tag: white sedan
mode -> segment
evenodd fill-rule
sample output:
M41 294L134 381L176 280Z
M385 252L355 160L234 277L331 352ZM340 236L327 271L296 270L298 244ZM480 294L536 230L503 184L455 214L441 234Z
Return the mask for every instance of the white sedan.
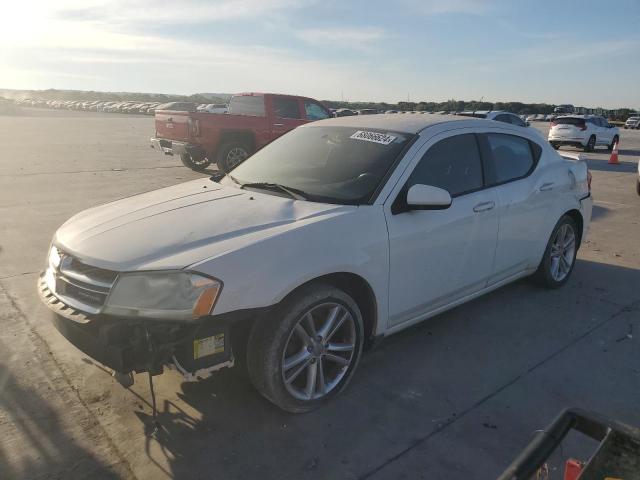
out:
M146 372L154 376L170 365L191 380L245 357L251 379L257 390L279 407L292 412L309 411L340 392L353 376L364 346L513 281L531 274L544 287L558 288L568 281L591 218L590 175L583 160L564 158L534 132L506 123L460 117L409 115L374 115L333 118L299 127L260 150L224 178L200 179L87 210L68 220L54 235L47 268L40 279L39 290L59 331L81 350L119 373Z

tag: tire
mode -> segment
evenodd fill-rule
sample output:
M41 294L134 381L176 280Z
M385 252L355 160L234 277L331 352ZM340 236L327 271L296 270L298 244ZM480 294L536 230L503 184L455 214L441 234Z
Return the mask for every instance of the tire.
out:
M551 144L554 149L557 150L561 147L557 144L551 143L553 144Z
M587 143L584 147L584 151L587 152L592 152L595 148L596 143L596 139L595 135L591 135Z
M533 276L535 281L541 286L551 289L559 288L567 282L573 270L578 249L579 235L575 221L566 214L557 223L552 233L548 242L542 259L537 270ZM563 253L558 252L558 241L565 244L565 249ZM566 236L572 234L573 243L567 246L567 242L571 240ZM564 242L560 240L560 235L564 235ZM564 263L560 260L560 256L564 259ZM557 263L554 261L557 257Z
M262 395L283 410L293 413L302 413L314 410L337 395L345 388L352 377L362 353L363 337L363 324L361 312L355 301L343 291L327 284L312 284L291 295L269 317L257 321L252 328L248 341L247 364L251 382ZM328 323L335 308L333 328ZM314 329L318 336L311 340L310 332ZM320 378L324 379L324 391L320 389ZM326 331L333 332L323 336L322 330L328 325ZM337 348L346 349L349 344L354 346L349 350L333 350ZM309 327L309 313L313 327ZM339 363L335 357L343 358Z
M191 155L191 154L186 153L180 155L182 163L187 167L195 171L200 172L205 170L212 162L207 157L203 157L200 159Z
M613 151L614 145L619 142L619 137L616 135L615 135L612 140L611 144L608 145L607 148L609 152Z
M636 184L636 190L638 195L640 196L640 179L637 179Z
M253 153L251 147L244 142L237 140L230 140L222 144L218 150L217 157L217 164L219 169L225 173L228 173L243 162Z

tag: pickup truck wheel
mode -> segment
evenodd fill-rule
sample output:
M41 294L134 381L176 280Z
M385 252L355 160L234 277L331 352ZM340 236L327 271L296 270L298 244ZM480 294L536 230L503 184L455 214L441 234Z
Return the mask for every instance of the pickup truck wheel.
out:
M218 151L217 162L218 168L225 173L229 172L246 160L252 154L250 147L239 141L230 141L223 144Z
M270 317L256 321L249 338L247 356L249 375L253 384L260 393L283 410L294 413L302 413L315 409L344 389L353 375L362 352L363 336L363 325L361 313L355 301L343 291L329 285L316 284L304 288L283 302Z
M543 258L534 276L534 278L539 285L551 289L559 288L567 281L571 274L574 266L578 248L578 235L576 223L570 216L564 215L558 222L555 227L548 242Z
M181 160L184 165L189 168L195 171L202 171L206 169L212 162L207 157L197 158L190 154L186 153L181 155Z

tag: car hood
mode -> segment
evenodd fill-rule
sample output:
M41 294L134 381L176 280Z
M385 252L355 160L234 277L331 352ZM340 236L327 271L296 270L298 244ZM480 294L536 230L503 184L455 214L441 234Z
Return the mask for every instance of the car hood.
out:
M207 179L201 179L123 199L84 211L71 218L57 231L53 241L61 250L78 258L89 265L119 271L170 269L181 269L200 261L217 256L274 235L282 234L309 223L355 211L357 207L301 201L232 187L224 187Z

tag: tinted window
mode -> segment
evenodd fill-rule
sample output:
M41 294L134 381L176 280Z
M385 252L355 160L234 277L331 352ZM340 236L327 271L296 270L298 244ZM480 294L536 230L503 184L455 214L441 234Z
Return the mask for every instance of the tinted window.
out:
M535 164L531 146L528 140L519 136L504 134L486 134L487 143L493 160L493 180L498 184L526 176Z
M514 125L520 126L521 127L525 127L526 125L524 121L519 117L516 115L509 115L511 123Z
M510 116L505 114L499 114L501 115L497 115L494 119L496 121L507 123L511 123L510 118Z
M579 126L584 125L585 121L585 119L583 118L571 117L564 117L560 118L556 118L554 123L561 125L570 125Z
M274 110L276 117L280 118L293 119L299 119L301 118L297 99L293 98L283 97L274 97L273 101L274 103Z
M432 146L418 164L409 179L407 186L409 187L415 184L422 184L436 186L444 189L454 196L482 188L483 183L481 159L474 134L464 134L445 139Z
M240 183L269 182L299 189L307 193L311 200L353 204L366 203L383 179L413 135L376 129L369 129L363 131L353 127L331 127L311 124L293 130L275 140L254 154L232 171L231 175ZM234 184L229 180L229 186Z
M306 100L304 103L306 117L310 120L319 120L329 118L330 116L326 109L314 102Z
M241 95L239 96L235 96L231 98L229 106L229 113L233 114L255 116L265 116L264 97L258 96Z

